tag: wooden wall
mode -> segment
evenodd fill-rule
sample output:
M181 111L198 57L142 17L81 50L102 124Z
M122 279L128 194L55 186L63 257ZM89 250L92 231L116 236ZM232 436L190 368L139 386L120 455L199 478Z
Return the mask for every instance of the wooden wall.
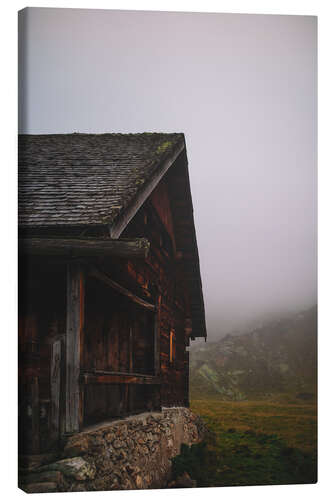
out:
M182 261L177 256L171 192L167 175L160 183L129 224L121 237L147 237L151 245L148 259L86 259L82 264L84 275L84 296L83 345L80 349L80 381L82 425L88 425L108 418L168 406L188 406L188 354L185 347L189 344L190 329L186 328L191 319L190 296ZM53 447L64 428L64 401L66 310L66 260L31 258L20 263L19 343L20 359L20 444L21 452L42 452ZM113 280L156 307L154 312L134 303L89 273L90 266L95 266ZM124 381L103 383L104 372L108 374L137 374L144 377L145 382ZM174 336L173 360L170 360L170 335L172 331ZM55 395L59 400L56 409L53 403Z
M86 279L84 371L96 371L134 373L160 376L159 386L130 384L127 388L120 384L107 385L97 384L85 387L85 423L91 423L110 416L120 416L128 413L167 406L188 405L188 354L185 350L189 340L185 333L185 322L189 314L189 301L182 266L177 260L171 209L167 182L161 182L124 231L121 237L147 237L151 244L150 254L146 260L105 260L97 266L115 281L149 303L158 305L156 314L148 311L137 305L94 278ZM175 338L175 359L170 363L170 334L173 330ZM158 360L154 359L158 350ZM155 339L155 327L158 331Z
M84 356L81 369L86 373L130 373L150 375L154 375L154 313L147 311L113 290L109 287L93 278L87 278L86 282L85 307L85 329ZM99 384L89 384L85 389L84 402L84 424L93 423L105 418L125 415L132 412L144 409L148 401L153 399L153 387L117 384Z
M31 258L27 260L20 260L19 267L19 413L19 446L21 453L46 451L54 445L58 438L59 414L60 408L52 407L52 396L55 389L60 394L61 388L56 385L60 383L61 359L61 352L55 352L63 342L66 325L66 282L65 265L43 260ZM53 383L51 383L51 368L56 371L53 374Z
M181 262L176 259L176 249L169 191L169 187L166 181L161 181L150 197L138 212L124 232L123 236L147 237L151 243L151 248L149 256L145 262L128 263L127 266L137 283L141 284L141 294L153 299L156 294L161 294L159 320L160 344L161 401L162 406L188 405L188 354L186 350L189 340L185 333L185 320L190 316L189 303L189 295ZM175 334L176 346L176 356L174 361L170 364L170 333L173 329Z

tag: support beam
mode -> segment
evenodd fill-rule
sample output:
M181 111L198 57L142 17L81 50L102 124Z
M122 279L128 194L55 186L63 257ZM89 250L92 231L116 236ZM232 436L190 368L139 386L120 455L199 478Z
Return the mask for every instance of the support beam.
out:
M83 373L82 377L85 385L88 384L129 384L152 385L157 385L161 383L160 378L155 376L136 374L109 374L87 373Z
M156 309L154 327L154 372L156 376L160 374L160 320L161 298L161 294L159 294L157 298L156 305Z
M113 280L107 275L101 272L97 268L93 267L89 271L89 276L93 277L103 282L112 288L119 293L125 296L132 301L137 304L153 312L156 310L155 305L148 302L142 299L124 287Z
M81 264L74 261L68 264L67 271L67 309L66 332L66 391L65 414L65 433L72 433L77 432L82 428L83 414L83 395L80 389L80 362L82 357L83 345L84 300L84 278Z
M135 258L147 258L150 245L148 240L144 238L115 240L104 240L96 238L72 238L68 239L60 238L19 238L19 252L32 255L55 255L71 257L106 257Z
M137 192L129 205L122 211L120 216L117 217L115 223L110 226L109 225L110 237L117 239L134 216L155 188L161 179L176 160L181 153L185 150L185 143L182 141L168 158L150 175L149 182L145 182L142 188Z

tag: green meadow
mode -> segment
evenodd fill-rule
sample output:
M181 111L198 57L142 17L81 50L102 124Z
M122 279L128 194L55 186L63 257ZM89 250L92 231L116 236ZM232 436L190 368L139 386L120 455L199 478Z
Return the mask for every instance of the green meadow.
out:
M209 431L203 443L191 447L183 446L181 454L173 460L173 473L175 477L186 471L196 481L198 487L218 486L267 485L313 483L317 481L317 409L315 401L299 402L286 396L270 401L224 401L216 399L196 399L191 401L191 409L203 419Z

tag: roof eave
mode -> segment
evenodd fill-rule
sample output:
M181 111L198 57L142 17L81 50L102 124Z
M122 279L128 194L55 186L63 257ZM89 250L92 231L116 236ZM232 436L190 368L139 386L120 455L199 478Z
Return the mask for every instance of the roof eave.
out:
M181 143L177 144L168 157L163 160L153 174L143 186L135 195L129 205L119 215L113 223L109 225L110 237L117 240L130 221L135 215L139 209L150 195L159 182L181 153L185 148L184 139Z

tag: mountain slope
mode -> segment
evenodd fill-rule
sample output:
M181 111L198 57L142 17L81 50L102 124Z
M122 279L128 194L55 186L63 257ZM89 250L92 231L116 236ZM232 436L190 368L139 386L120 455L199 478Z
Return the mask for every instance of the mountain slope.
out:
M316 390L317 358L317 306L294 316L281 320L268 323L260 327L238 336L227 336L218 342L195 345L191 347L190 358L190 394L193 399L209 396L216 397L226 400L233 400L250 399L256 397L266 397L280 393L298 394L306 399L307 394L314 394Z

